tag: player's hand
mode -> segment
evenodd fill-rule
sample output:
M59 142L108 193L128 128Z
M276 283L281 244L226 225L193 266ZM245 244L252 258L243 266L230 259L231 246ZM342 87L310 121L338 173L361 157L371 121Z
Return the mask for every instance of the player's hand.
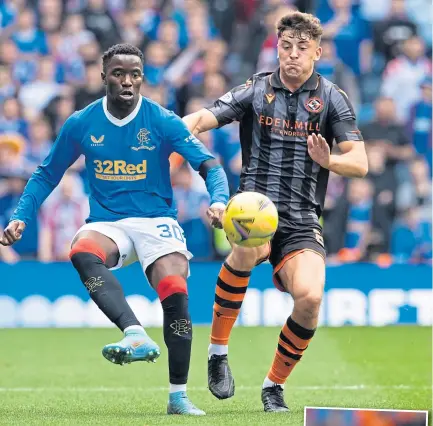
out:
M329 146L325 139L320 134L316 135L317 134L309 135L307 140L308 152L311 158L322 167L327 169L329 168L330 160L331 155Z
M21 239L24 230L26 226L24 222L17 220L12 220L5 229L2 236L0 238L0 243L4 246L9 246L13 244L17 241Z
M208 209L206 213L211 225L215 228L222 229L222 225L223 217L225 210L226 206L222 203L213 203Z

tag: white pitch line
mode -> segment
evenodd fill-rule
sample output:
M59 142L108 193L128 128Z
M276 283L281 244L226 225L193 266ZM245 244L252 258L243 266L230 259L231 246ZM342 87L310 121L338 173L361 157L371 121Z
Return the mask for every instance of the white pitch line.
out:
M114 393L129 392L151 392L168 391L168 387L150 387L146 388L136 387L53 387L0 387L0 392L73 392L84 393L110 392ZM359 384L361 385L323 386L291 386L286 389L300 391L351 391L374 390L432 390L431 386L392 385L385 386L367 385ZM261 386L237 386L236 389L241 390L248 391L252 390L256 391ZM189 387L188 390L195 391L208 391L208 387Z

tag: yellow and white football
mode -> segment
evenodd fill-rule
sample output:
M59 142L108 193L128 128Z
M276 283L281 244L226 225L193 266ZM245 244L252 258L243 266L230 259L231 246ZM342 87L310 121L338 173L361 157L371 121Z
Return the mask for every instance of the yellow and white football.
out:
M231 198L226 208L223 219L223 227L230 242L243 247L257 247L269 242L277 230L278 224L278 214L275 204L266 196L256 192L244 192L238 194Z

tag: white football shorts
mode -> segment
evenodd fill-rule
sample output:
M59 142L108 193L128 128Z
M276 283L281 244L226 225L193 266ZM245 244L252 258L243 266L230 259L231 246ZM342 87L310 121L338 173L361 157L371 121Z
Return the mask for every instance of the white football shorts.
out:
M178 252L182 254L189 260L194 256L187 249L184 232L176 220L168 217L161 217L157 218L128 218L113 222L94 222L83 225L77 232L74 237L81 231L89 230L96 231L112 239L116 244L120 254L118 264L110 269L115 270L133 263L139 261L145 274L147 268L159 258L170 253Z

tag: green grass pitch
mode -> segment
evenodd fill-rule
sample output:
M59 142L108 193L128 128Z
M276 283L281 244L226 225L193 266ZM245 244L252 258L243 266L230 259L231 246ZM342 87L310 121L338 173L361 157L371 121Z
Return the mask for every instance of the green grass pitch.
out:
M432 336L430 327L400 327L319 329L303 359L294 371L286 386L286 400L291 409L291 413L263 414L260 399L261 384L272 360L279 328L237 328L233 331L230 349L230 363L236 382L236 394L231 400L217 401L207 389L207 352L209 328L196 327L194 331L194 343L189 385L189 396L196 405L207 412L206 418L196 418L165 415L167 396L167 357L161 329L148 329L149 334L161 345L163 353L156 364L136 363L122 367L108 363L101 355L103 345L119 339L120 333L114 329L0 329L0 425L169 425L173 424L228 425L303 425L304 406L320 406L417 409L430 410L432 401Z

